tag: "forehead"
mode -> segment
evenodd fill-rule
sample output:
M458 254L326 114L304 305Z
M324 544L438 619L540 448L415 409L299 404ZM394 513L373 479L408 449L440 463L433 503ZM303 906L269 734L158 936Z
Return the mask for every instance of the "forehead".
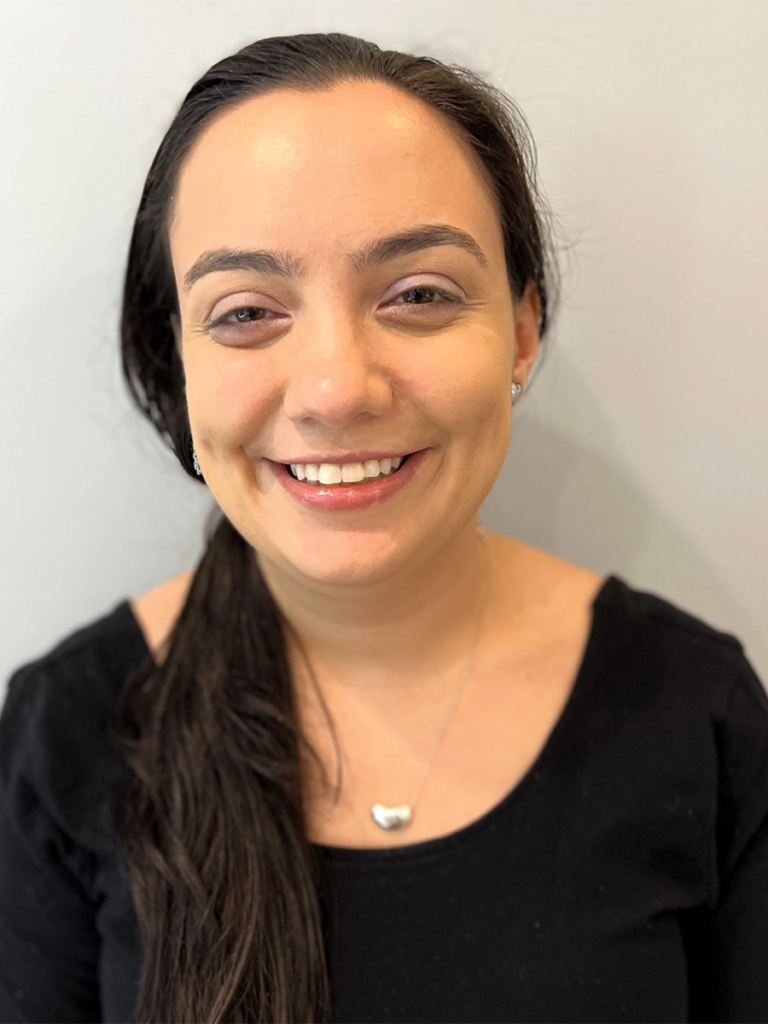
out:
M497 257L503 246L495 201L472 149L430 108L400 90L379 82L350 82L314 95L285 89L248 100L223 113L204 129L182 166L176 188L170 238L175 270L180 276L203 250L220 245L273 245L300 253L333 255L375 235L424 222L448 223L467 230Z

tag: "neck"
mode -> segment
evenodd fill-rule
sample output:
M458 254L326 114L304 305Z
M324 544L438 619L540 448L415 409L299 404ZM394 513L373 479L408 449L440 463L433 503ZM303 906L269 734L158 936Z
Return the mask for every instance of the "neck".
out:
M285 635L291 666L304 664L295 635L317 677L323 681L323 686L372 693L434 692L437 697L455 685L477 634L478 620L487 596L492 604L492 534L480 539L474 521L441 548L412 555L383 580L326 584L298 577L257 553L260 569L290 628Z

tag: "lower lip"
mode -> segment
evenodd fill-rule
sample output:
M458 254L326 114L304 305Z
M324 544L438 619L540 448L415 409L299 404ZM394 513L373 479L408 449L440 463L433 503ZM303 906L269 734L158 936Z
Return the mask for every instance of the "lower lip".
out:
M268 459L264 460L288 493L299 502L312 509L326 511L346 511L363 509L383 503L400 491L409 483L422 465L430 450L425 449L410 455L398 471L388 476L346 486L342 484L332 485L307 484L294 478L286 465Z

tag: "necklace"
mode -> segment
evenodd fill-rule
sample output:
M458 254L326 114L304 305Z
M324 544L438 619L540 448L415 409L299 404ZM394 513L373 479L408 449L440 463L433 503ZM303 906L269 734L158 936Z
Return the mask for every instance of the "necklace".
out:
M422 777L409 804L390 806L372 801L369 793L357 777L347 757L343 755L355 782L362 790L370 804L370 812L373 820L381 829L389 830L403 827L412 821L416 804L446 732L468 680L478 645L482 626L487 608L490 591L490 573L489 571L485 598L478 621L473 647L463 673L447 716L440 731L435 747ZM485 546L488 558L487 541L487 534L484 527L478 527L477 534Z

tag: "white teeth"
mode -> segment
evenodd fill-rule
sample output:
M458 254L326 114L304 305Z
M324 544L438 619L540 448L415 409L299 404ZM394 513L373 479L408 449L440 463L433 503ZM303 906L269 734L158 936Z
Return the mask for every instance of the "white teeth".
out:
M346 483L351 482L358 482L365 479L365 472L363 463L355 463L351 464L346 464L341 467L341 480ZM329 482L337 482L335 481L326 481Z
M335 484L342 482L342 467L335 464L321 464L319 468L318 480L322 484Z
M395 457L378 460L367 460L363 463L335 464L290 464L290 469L293 475L301 481L305 480L311 483L319 483L328 485L342 483L354 483L384 475L389 475L402 464L404 457Z

